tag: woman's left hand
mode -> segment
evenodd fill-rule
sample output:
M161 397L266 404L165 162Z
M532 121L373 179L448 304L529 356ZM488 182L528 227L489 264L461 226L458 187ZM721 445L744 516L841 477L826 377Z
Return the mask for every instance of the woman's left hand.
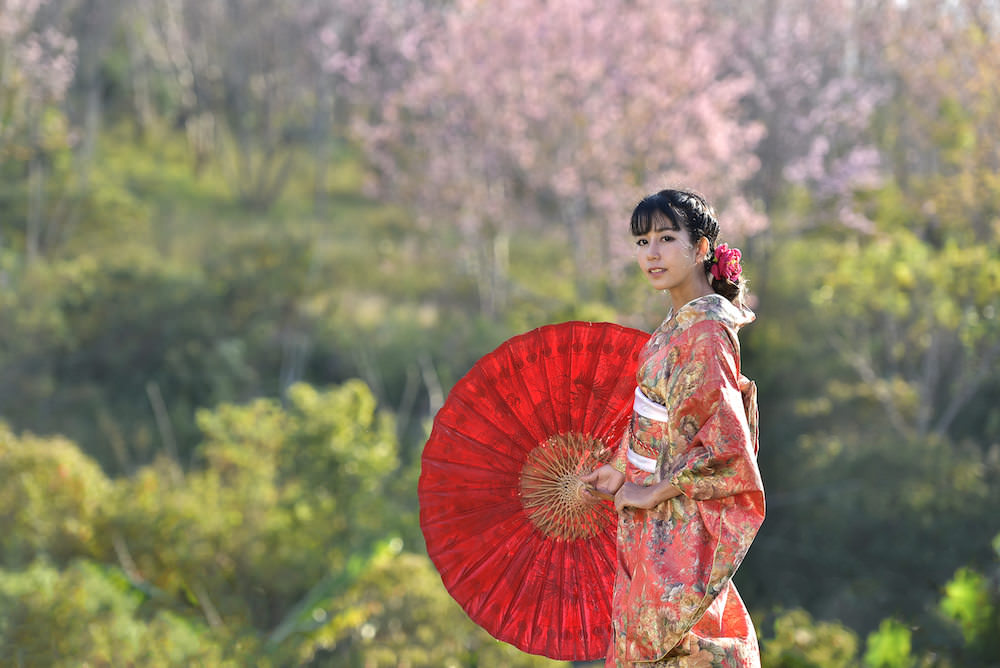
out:
M614 501L616 509L619 514L623 513L625 508L651 509L664 501L680 494L678 489L668 482L663 482L647 486L638 485L630 482L625 482L615 495Z
M615 495L614 501L617 512L621 514L626 507L647 509L657 504L651 502L651 487L638 485L630 482L625 482Z

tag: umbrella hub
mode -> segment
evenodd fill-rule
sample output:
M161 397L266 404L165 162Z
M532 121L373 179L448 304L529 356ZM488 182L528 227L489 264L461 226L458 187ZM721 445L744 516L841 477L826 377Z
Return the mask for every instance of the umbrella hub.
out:
M600 502L583 493L584 484L579 478L603 463L602 456L608 454L605 446L599 439L576 433L553 435L529 452L521 472L520 484L522 505L532 524L546 535L557 539L568 540L586 539L608 528L612 517Z

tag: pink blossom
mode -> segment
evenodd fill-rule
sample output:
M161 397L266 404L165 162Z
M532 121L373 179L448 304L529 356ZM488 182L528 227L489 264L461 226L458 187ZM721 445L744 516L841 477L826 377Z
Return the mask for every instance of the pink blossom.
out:
M458 0L424 45L411 78L382 100L378 122L358 126L360 137L381 177L383 192L433 214L427 218L461 226L469 238L484 240L520 229L545 230L573 235L574 263L580 274L613 274L630 260L619 240L627 236L627 212L642 195L671 185L692 187L704 193L720 211L753 211L740 192L760 164L753 152L763 127L745 119L740 106L753 87L752 78L734 73L719 45L726 40L708 22L701 7L647 0L516 0L504 3ZM727 234L739 234L742 218L726 225ZM761 221L745 219L756 228Z
M718 280L726 280L736 284L741 274L742 268L740 264L741 258L741 251L736 248L730 248L727 244L723 243L718 245L715 249L714 254L714 260L710 268L710 271L713 277Z

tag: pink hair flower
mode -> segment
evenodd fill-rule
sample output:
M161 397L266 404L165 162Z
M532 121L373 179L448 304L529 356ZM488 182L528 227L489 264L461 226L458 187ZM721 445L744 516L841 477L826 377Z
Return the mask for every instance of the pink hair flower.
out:
M742 268L740 264L741 256L741 251L736 248L730 248L724 243L716 247L713 258L713 262L710 267L710 272L715 279L723 280L727 280L733 283L737 282L742 272Z

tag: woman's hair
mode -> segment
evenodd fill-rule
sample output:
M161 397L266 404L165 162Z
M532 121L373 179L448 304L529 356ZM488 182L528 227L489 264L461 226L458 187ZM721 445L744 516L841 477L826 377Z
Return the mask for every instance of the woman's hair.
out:
M743 291L744 281L738 277L736 282L711 276L709 270L714 260L714 254L720 227L713 208L703 197L693 192L681 190L665 189L642 199L634 209L630 222L631 233L636 236L646 235L656 225L658 220L665 220L670 223L671 229L679 231L683 227L688 231L692 245L697 245L702 237L707 238L709 245L709 252L704 261L704 267L713 291L736 303Z

